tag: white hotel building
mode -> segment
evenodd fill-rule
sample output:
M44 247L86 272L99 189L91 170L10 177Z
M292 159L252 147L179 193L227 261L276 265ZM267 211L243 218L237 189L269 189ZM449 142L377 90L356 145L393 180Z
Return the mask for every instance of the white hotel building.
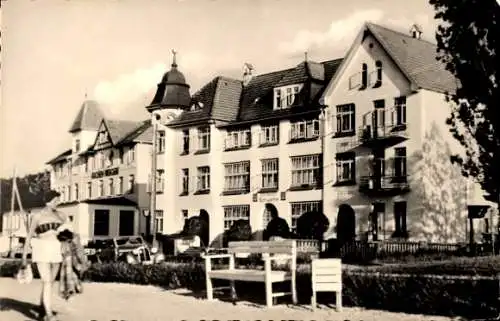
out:
M148 109L152 116L151 122L119 123L93 116L90 126L73 126L74 147L52 161L54 186L66 195L68 211L79 215L80 230L93 238L99 234L148 233L151 223L144 214L149 207L148 179L151 169L152 122L157 128L157 193L156 202L158 232L173 235L181 230L186 218L205 212L209 218L211 245L218 246L222 234L236 219L248 219L257 239L269 220L269 209L275 209L294 229L298 217L304 212L317 209L324 212L330 220L329 235L334 236L338 229L347 230L359 239L387 240L391 238L450 242L464 241L466 231L465 200L472 197L463 183L461 202L446 199L443 206L433 209L433 195L442 192L420 173L427 173L417 160L429 160L435 150L425 144L430 138L454 152L460 148L448 132L445 118L450 113L442 93L455 88L454 78L435 60L436 46L420 38L420 30L413 28L411 34L401 33L373 24L365 24L345 58L319 62L306 60L289 69L253 76L251 65L246 64L242 81L221 76L215 78L191 96L188 83L174 60L171 70L165 73ZM111 179L124 183L132 176L141 187L130 193L123 189L110 189ZM354 217L343 218L347 225L337 226L337 211L340 204L349 204L355 211ZM450 173L451 165L448 158L442 161L442 172ZM135 153L132 162L126 162L132 149ZM457 182L453 182L438 187L444 190ZM79 165L68 168L69 160ZM129 216L121 211L134 211ZM83 191L92 188L92 194ZM493 226L491 219L486 225Z

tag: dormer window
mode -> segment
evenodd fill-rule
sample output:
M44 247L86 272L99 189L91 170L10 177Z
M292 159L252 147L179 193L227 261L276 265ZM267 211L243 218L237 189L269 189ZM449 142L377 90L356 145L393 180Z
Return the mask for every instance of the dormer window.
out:
M292 85L278 88L275 88L274 93L274 109L276 110L281 109L285 109L290 107L294 104L297 95L300 91L304 85Z
M202 102L194 102L191 106L190 111L197 111L202 109L204 105Z
M104 129L104 131L99 132L98 136L98 140L99 144L103 144L107 142L107 133Z

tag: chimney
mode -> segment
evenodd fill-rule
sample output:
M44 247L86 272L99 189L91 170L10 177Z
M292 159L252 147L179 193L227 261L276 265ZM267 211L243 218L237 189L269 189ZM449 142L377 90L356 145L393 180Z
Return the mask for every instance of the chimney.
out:
M243 86L247 86L250 81L251 81L252 77L253 77L252 72L254 69L253 65L248 63L245 63L243 69Z
M410 29L410 34L413 38L418 39L420 39L423 32L420 26L416 24L413 24Z

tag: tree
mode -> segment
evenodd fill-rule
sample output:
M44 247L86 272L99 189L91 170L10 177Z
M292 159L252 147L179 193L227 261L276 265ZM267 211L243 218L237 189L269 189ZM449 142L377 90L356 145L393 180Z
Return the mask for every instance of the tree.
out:
M467 214L466 209L467 195L466 180L461 174L460 167L456 164L452 164L449 160L452 153L448 144L442 136L436 123L432 123L430 129L424 134L421 155L412 157L410 167L414 169L411 177L412 181L410 185L416 196L421 202L421 208L417 209L410 208L407 214L412 217L413 224L410 233L413 238L430 242L446 243L451 242L462 242L466 240L466 222Z
M323 213L316 211L311 211L303 214L298 218L297 223L297 233L300 238L307 239L323 240L323 235L327 230L329 226L329 221L327 217Z
M499 105L498 68L499 62L497 56L498 40L500 36L500 29L498 23L500 16L500 7L496 0L484 0L480 1L466 0L461 1L449 0L429 0L436 11L435 18L441 20L436 35L438 50L438 59L446 64L446 69L456 77L459 83L456 92L447 93L447 100L452 103L452 112L447 122L453 135L465 149L465 156L453 155L451 160L461 165L462 174L467 177L473 177L489 195L491 201L500 202L500 151L500 118L497 114Z

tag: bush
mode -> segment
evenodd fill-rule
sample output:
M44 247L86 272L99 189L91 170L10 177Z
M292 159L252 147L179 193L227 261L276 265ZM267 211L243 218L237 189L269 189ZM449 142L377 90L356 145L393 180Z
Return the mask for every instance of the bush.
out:
M298 219L297 222L297 233L300 238L305 239L310 239L323 240L323 235L327 230L329 226L329 221L327 217L323 213L315 211L303 213Z
M199 236L202 242L204 247L208 246L209 238L209 224L204 217L200 216L195 216L187 219L183 228L182 235L190 237Z
M271 220L266 227L264 231L264 235L263 239L265 240L269 240L271 236L277 236L283 238L289 238L290 236L290 231L289 226L285 219L284 219L280 217L276 217Z
M379 309L399 312L447 315L458 315L477 318L491 317L500 312L497 302L499 291L496 278L445 276L424 276L417 273L412 275L390 274L344 270L343 275L343 305L348 306L356 306L373 309ZM204 264L200 262L188 262L184 263L166 262L161 264L149 265L131 265L124 263L93 264L84 275L84 280L99 282L114 282L155 285L168 289L186 288L198 292L205 290ZM297 269L297 288L299 303L309 305L311 293L310 264L300 264ZM240 299L264 300L264 285L260 283L251 283L236 282L236 289ZM19 261L0 262L0 276L14 276L20 265ZM335 296L320 293L317 298L320 303L331 303ZM499 258L486 263L483 259L477 265L491 266L496 262L498 270ZM214 268L222 267L222 262L215 262ZM253 268L260 267L259 262L255 261ZM467 260L463 264L475 264ZM217 287L222 282L214 282Z
M227 247L227 244L232 241L246 241L250 240L252 236L252 232L250 224L248 220L241 219L234 222L230 228L225 232L224 237L224 247Z

